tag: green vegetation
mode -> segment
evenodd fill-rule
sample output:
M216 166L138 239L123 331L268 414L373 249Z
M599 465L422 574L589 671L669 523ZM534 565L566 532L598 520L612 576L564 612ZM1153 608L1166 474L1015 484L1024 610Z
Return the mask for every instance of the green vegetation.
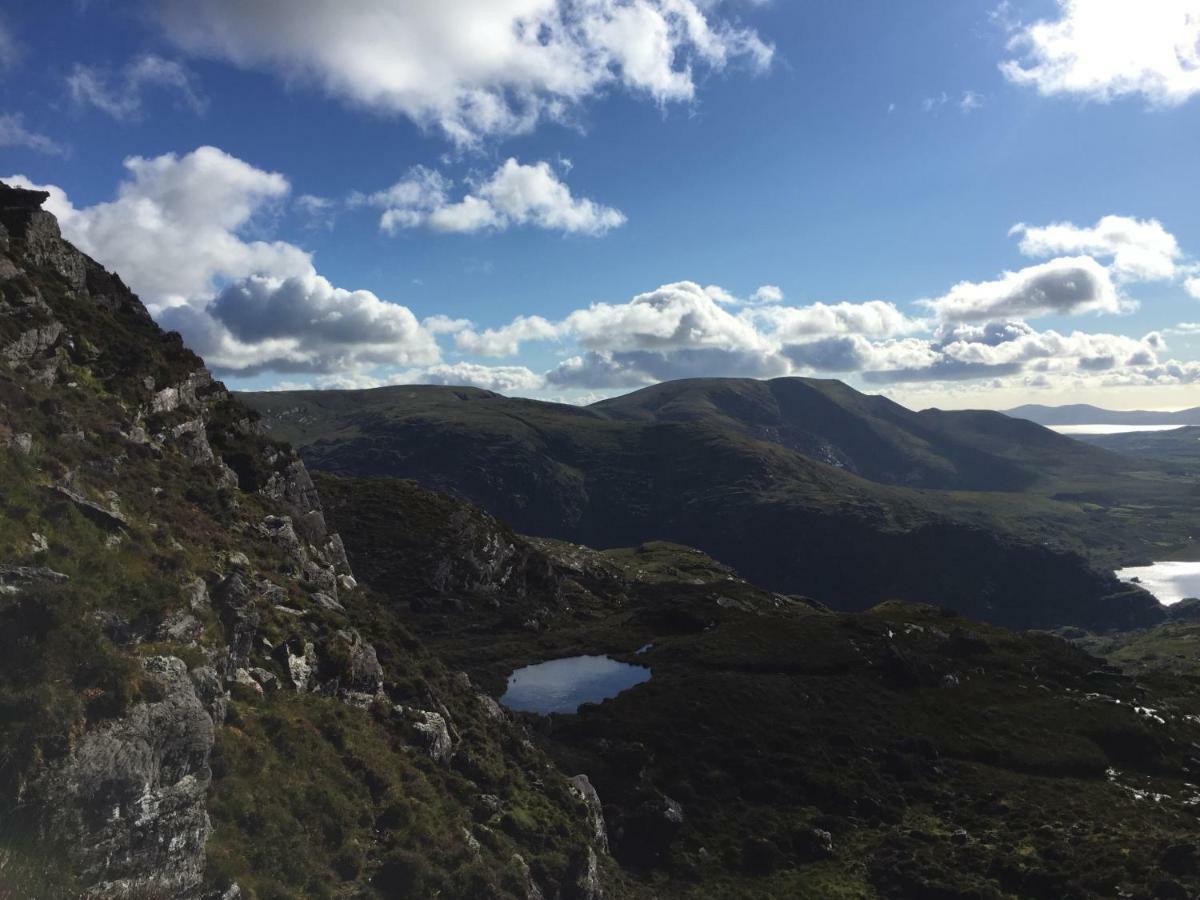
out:
M1197 481L1086 446L1035 425L993 413L910 412L882 398L864 396L837 382L781 378L775 381L693 380L664 384L585 408L512 399L470 388L415 387L244 395L273 435L294 441L311 467L350 477L411 477L426 487L469 499L522 532L605 548L668 540L700 548L756 582L853 610L891 599L938 603L979 618L1022 628L1072 624L1104 629L1151 624L1162 616L1150 597L1117 583L1111 569L1150 558L1195 554Z
M586 772L603 799L614 855L646 889L663 896L726 897L762 896L1111 897L1200 887L1192 861L1192 741L1200 739L1199 704L1191 678L1169 673L1130 677L1056 637L984 626L932 607L892 603L855 615L833 614L810 602L756 589L695 550L665 543L602 553L562 542L521 538L485 515L406 482L325 478L318 482L353 559L371 560L371 574L432 649L497 695L513 667L581 653L603 653L653 668L652 680L574 715L524 718L563 770ZM418 535L443 548L460 535L463 559L490 544L502 566L468 564L441 590L428 581ZM681 805L683 823L672 829L656 814L666 796ZM410 514L384 518L388 508Z

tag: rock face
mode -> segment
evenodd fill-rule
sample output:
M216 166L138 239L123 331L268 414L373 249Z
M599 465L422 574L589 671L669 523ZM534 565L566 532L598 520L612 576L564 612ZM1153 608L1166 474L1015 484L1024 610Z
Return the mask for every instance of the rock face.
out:
M122 718L84 735L68 758L39 781L31 791L46 800L42 834L46 841L63 841L82 882L90 885L90 896L111 897L158 894L183 898L195 896L202 881L205 864L205 844L211 829L204 798L212 776L208 761L214 742L214 725L182 661L172 657L153 657L145 661L145 676L162 694L162 699L136 705Z
M530 862L516 895L567 897L577 882L592 897L607 860L588 863L589 827L549 759L494 702L489 710L471 686L455 687L443 665L412 637L396 607L359 585L303 461L286 445L272 439L173 333L163 332L121 280L63 240L53 217L39 208L46 194L0 187L0 884L0 897L172 898L207 900L323 894L334 884L339 896L462 896L514 897L509 868L515 853ZM466 770L478 792L536 809L549 834L510 833L481 821L462 792ZM442 558L468 557L468 577L505 587L508 564L487 568L502 546L433 547ZM450 585L455 577L431 565L429 577ZM445 836L435 847L423 846L429 832ZM473 871L460 880L463 858Z

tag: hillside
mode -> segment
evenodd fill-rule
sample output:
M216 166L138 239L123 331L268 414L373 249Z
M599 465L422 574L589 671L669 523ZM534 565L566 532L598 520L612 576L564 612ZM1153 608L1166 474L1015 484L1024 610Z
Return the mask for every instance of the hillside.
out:
M0 896L18 898L260 898L374 896L598 897L603 880L611 897L624 895L571 783L471 682L430 655L383 598L358 585L305 468L288 446L268 438L175 335L162 332L122 282L62 240L53 217L37 208L46 195L0 187L0 799Z
M1078 623L1100 628L1152 621L1160 614L1151 599L1090 566L1079 553L1083 542L1063 522L1096 530L1099 524L1078 509L1009 492L943 495L868 480L846 470L949 472L997 470L1030 481L1029 460L1064 446L1083 475L1108 483L1104 469L1121 459L1000 414L909 412L882 399L863 396L837 383L784 379L773 382L731 381L675 382L586 408L513 399L472 388L398 387L364 391L286 392L242 395L273 435L295 442L309 466L340 475L405 477L478 504L523 532L606 548L664 539L700 548L758 583L843 608L865 608L883 600L905 599L942 604L977 617L1025 628ZM875 457L892 462L872 470Z
M401 480L312 478L288 445L272 438L173 335L162 333L122 283L62 240L38 193L0 189L0 896L18 898L171 898L217 900L317 897L414 897L590 900L663 897L1041 897L1180 896L1200 890L1190 750L1200 739L1200 706L1188 677L1160 670L1132 678L1056 638L978 625L941 609L890 603L856 615L835 614L814 601L761 589L693 548L661 543L604 551L520 534L483 511ZM565 717L510 713L495 701L512 667L576 653L606 653L651 667L651 681Z
M1045 426L1098 424L1117 425L1156 425L1161 424L1200 425L1200 407L1174 411L1132 410L1109 410L1086 404L1077 404L1058 406L1048 406L1032 404L1018 407L1005 411L1005 415L1031 421Z
M1186 425L1171 430L1105 435L1080 435L1080 439L1090 444L1112 452L1190 466L1200 462L1200 425Z
M601 552L561 542L524 538L489 515L405 481L318 476L316 480L357 571L391 597L430 647L497 694L512 668L548 659L602 653L652 670L651 680L604 703L584 705L576 715L530 716L536 740L565 770L586 772L602 799L609 848L615 859L661 897L716 898L773 897L1038 897L1183 896L1196 880L1193 824L1189 741L1198 733L1192 710L1200 708L1188 677L1154 672L1137 681L1047 634L1014 634L920 605L887 604L857 615L838 615L800 598L764 592L692 549L662 544Z

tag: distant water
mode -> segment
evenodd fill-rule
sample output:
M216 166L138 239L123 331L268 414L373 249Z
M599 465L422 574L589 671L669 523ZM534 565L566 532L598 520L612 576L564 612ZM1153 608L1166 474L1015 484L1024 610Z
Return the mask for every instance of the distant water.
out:
M651 669L619 662L606 656L579 656L554 660L518 669L510 675L501 703L514 710L543 714L560 713L575 713L581 704L601 702L651 678Z
M1140 585L1149 591L1164 605L1171 605L1187 598L1200 596L1200 562L1157 562L1149 566L1124 568L1116 571L1117 577L1123 581L1130 581L1136 577Z
M1072 424L1070 425L1056 425L1046 426L1063 435L1086 434L1102 435L1111 434L1119 434L1135 432L1168 431L1185 427L1179 424L1139 424L1135 425L1121 424Z

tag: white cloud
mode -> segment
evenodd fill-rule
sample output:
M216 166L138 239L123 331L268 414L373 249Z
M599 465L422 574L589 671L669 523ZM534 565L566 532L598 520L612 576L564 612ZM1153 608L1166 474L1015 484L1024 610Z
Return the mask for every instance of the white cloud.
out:
M984 103L984 99L983 95L973 90L967 90L962 93L957 105L962 113L969 114L983 107Z
M349 374L374 365L427 365L441 362L436 340L403 305L387 303L368 291L348 291L334 286L315 271L308 253L290 243L247 240L242 234L258 215L288 194L290 185L282 175L261 170L214 147L203 147L183 156L168 154L151 159L133 157L124 161L128 174L113 201L77 209L59 187L35 185L21 175L5 180L25 187L39 187L52 193L46 207L58 217L65 236L127 281L164 326L180 330L189 344L221 371L245 373L265 370Z
M304 80L364 108L403 114L423 126L436 126L457 143L472 143L482 137L529 131L541 118L562 119L582 101L615 84L663 103L693 98L696 70L718 71L737 58L760 70L771 62L772 50L753 32L718 15L724 0L438 0L349 0L334 5L321 0L157 0L158 16L168 35L185 51L226 60L240 67L269 69L291 80Z
M149 88L158 88L171 91L188 107L198 114L207 110L207 101L196 86L194 76L179 62L149 54L134 59L117 73L94 67L77 64L66 80L73 100L78 104L92 106L119 120L137 119L142 115L145 91Z
M1186 280L1184 284L1185 290L1194 298L1200 300L1200 277L1191 277Z
M355 194L350 202L355 205L369 204L383 209L379 228L390 234L406 228L426 227L439 232L466 233L527 225L549 230L599 236L627 221L621 212L588 199L574 197L567 185L560 181L548 163L524 164L510 158L472 192L453 202L448 197L453 183L438 172L419 166L411 170L406 177L385 190L368 195Z
M781 288L775 285L765 284L757 288L750 298L753 303L780 303L784 298L784 293Z
M559 328L544 318L536 316L519 316L507 325L497 329L488 329L480 333L470 328L461 329L455 335L455 342L458 348L464 352L487 357L500 357L516 355L519 351L521 342L553 340L559 336Z
M183 156L167 154L154 158L130 157L123 162L129 177L120 186L116 200L77 210L59 189L50 204L69 240L113 270L119 272L153 312L213 294L218 283L257 274L284 277L311 269L309 255L294 245L282 242L248 241L240 237L256 213L288 195L289 183L281 174L262 171L214 147L202 147Z
M170 309L162 316L166 324L192 325L192 336L202 335L209 340L194 341L192 346L214 365L230 371L343 372L377 365L422 366L441 361L435 337L423 329L407 307L384 301L368 290L350 291L333 286L328 280L311 271L283 279L255 275L227 286L201 313L222 327L214 331L195 328L195 310L188 306L183 314Z
M964 281L955 285L943 297L919 302L941 318L950 321L981 321L1088 312L1122 312L1131 305L1120 296L1108 270L1089 256L1061 258L1013 272L1005 272L996 280L976 283Z
M756 312L759 318L772 324L775 336L784 343L796 343L812 338L856 334L871 337L890 337L919 330L923 323L906 316L892 304L882 301L869 301L862 303L849 303L827 304L818 302L804 307L771 306Z
M30 149L50 155L64 157L70 154L68 148L45 135L31 131L25 127L22 114L0 114L0 147L17 147Z
M677 282L637 296L625 304L596 303L586 309L577 310L565 318L563 325L586 349L612 351L652 350L657 351L708 348L731 350L738 349L764 350L770 348L771 342L757 331L747 318L733 315L714 301L704 289L692 282Z
M1156 219L1142 220L1123 216L1107 215L1089 229L1066 222L1039 227L1029 226L1023 223L1014 226L1009 233L1021 235L1020 249L1023 254L1034 257L1046 257L1062 254L1085 254L1112 259L1112 270L1115 277L1125 281L1147 281L1174 278L1182 255L1177 240Z
M458 386L467 385L507 394L537 390L545 384L544 377L522 366L488 366L461 362L454 364L445 364L428 368L417 376L422 383Z
M1195 0L1058 0L1059 18L1017 27L1009 46L1019 57L1002 62L1001 71L1014 83L1031 86L1044 95L1071 94L1103 102L1125 95L1141 94L1152 104L1166 106L1181 104L1200 91L1200 2Z

